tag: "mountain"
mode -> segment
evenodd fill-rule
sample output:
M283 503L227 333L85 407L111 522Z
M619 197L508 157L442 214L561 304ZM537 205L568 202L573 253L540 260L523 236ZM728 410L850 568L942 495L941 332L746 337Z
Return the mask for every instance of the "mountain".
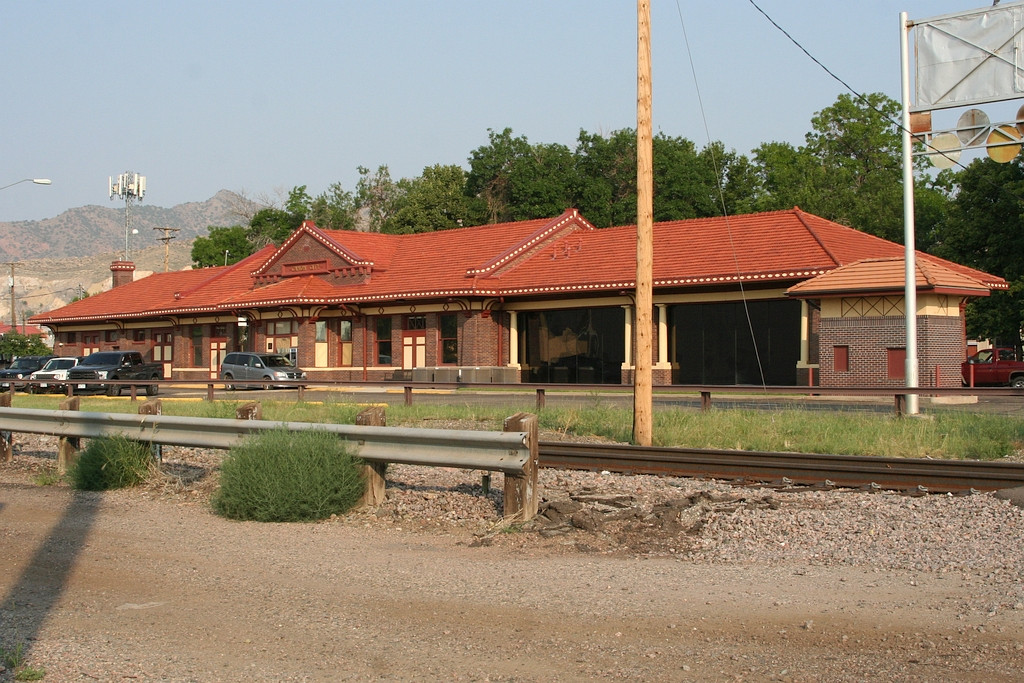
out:
M38 259L70 258L109 253L108 264L114 253L123 253L125 228L124 207L91 205L68 210L53 218L35 221L0 222L0 260L8 262ZM133 253L157 242L165 233L155 228L178 228L172 244L190 242L197 236L206 236L209 225L228 226L247 223L254 203L233 192L222 190L205 202L192 202L166 208L137 203L131 208L132 228L138 230L131 243Z
M14 264L15 301L19 325L25 318L37 313L52 310L67 304L75 297L85 293L94 294L109 289L111 285L110 263L120 257L120 253L109 252L72 258L19 261ZM131 257L136 266L135 279L139 279L152 273L164 271L165 248L161 243L131 252ZM191 241L186 242L176 239L169 243L167 251L168 270L179 270L191 267ZM5 292L0 308L0 318L5 322L10 322L10 307L9 292ZM11 274L9 265L4 268L6 274Z
M0 222L0 261L13 264L15 305L18 319L65 305L83 293L94 294L109 288L111 283L110 264L124 254L124 208L110 208L91 205L66 211L54 218L37 221ZM187 203L168 208L137 204L132 206L132 227L138 230L131 243L131 260L136 264L135 279L163 270L166 256L168 270L179 270L191 267L191 247L195 236L206 236L210 225L225 226L247 223L253 209L252 202L230 191L222 190L207 201ZM10 322L11 303L6 288L0 304L0 320ZM179 228L168 243L158 241L165 233L154 228ZM4 264L3 275L10 275L12 266Z

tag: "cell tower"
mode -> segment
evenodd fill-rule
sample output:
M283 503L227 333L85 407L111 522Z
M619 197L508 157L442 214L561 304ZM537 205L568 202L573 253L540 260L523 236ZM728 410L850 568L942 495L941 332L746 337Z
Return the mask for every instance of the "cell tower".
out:
M130 260L130 236L133 232L131 225L131 208L133 201L142 201L146 190L146 177L132 172L125 172L119 176L116 184L112 177L108 177L109 196L112 200L115 196L125 200L125 239L124 260Z

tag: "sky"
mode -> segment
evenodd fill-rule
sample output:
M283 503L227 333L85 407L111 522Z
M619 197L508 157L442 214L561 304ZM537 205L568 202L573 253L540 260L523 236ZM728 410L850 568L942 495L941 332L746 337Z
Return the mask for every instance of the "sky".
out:
M123 208L124 200L108 198L108 178L130 170L148 178L144 203L164 207L207 200L222 188L254 197L279 197L300 184L314 197L335 183L354 191L360 167L388 167L393 178L414 177L433 164L467 165L472 151L488 143L488 131L508 128L532 142L574 145L580 130L601 134L636 126L636 3L625 0L319 0L269 1L183 0L112 5L74 0L7 2L0 11L0 45L6 66L0 70L0 186L19 183L0 191L0 221L41 220L87 204ZM768 140L801 145L815 115L847 90L801 52L747 0L651 0L654 132L689 138L701 148L713 139L744 155ZM899 100L899 12L918 20L988 5L967 0L837 1L756 0L758 5L821 62L861 93L880 92ZM49 187L19 181L28 178L50 178Z

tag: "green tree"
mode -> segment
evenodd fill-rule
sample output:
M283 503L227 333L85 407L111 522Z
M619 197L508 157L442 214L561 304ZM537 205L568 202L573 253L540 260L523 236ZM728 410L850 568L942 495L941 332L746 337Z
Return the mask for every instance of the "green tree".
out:
M402 234L426 232L456 228L473 223L482 216L482 210L473 210L483 204L465 194L465 184L466 172L457 165L436 165L424 169L423 175L415 179L403 179L399 184L402 190L400 199L396 201L394 213L383 226L382 232Z
M1001 164L988 159L978 159L957 174L959 189L949 211L948 218L934 229L935 239L931 251L942 257L1003 277L1010 283L1010 290L993 292L991 296L971 301L967 311L967 335L973 338L990 338L998 343L1019 346L1021 342L1021 328L1024 321L1024 261L1020 256L1024 251L1024 162L1018 157L1009 163Z
M315 223L320 228L330 230L354 230L357 223L357 208L355 196L350 192L344 190L340 183L334 183L329 186L327 190L311 201L306 212L307 218Z
M880 93L872 93L859 100L848 94L841 94L835 103L812 118L812 131L806 135L806 149L821 165L825 172L817 176L817 206L811 210L825 217L886 239L901 242L903 233L902 137L894 122L900 120L901 110L899 103Z
M470 169L466 178L465 191L467 195L478 198L483 201L486 207L488 223L499 223L514 220L513 197L513 182L514 168L521 159L529 157L531 150L528 140L523 136L514 137L511 128L505 128L500 133L488 128L489 143L472 151L469 158Z
M659 134L653 138L654 221L676 220L717 215L721 214L718 184L716 180L716 166L724 171L726 160L723 146L719 143L699 153L692 141L679 137L670 137ZM725 184L724 172L720 180Z
M755 211L774 211L791 209L797 206L813 213L818 201L818 193L822 184L823 166L803 148L798 149L786 142L766 142L753 151L755 180L753 206Z
M575 205L576 182L575 156L567 146L559 144L540 144L530 146L526 154L515 158L507 170L507 188L506 199L508 204L504 213L507 220L518 221L557 216L567 209ZM488 217L494 216L488 206Z
M306 218L311 208L312 199L306 191L306 185L294 187L290 192L283 208L269 207L259 210L253 215L246 232L247 238L253 245L255 251L270 244L279 245L299 227Z
M0 356L8 358L15 356L38 355L52 355L52 349L46 345L40 334L25 335L12 331L0 336Z
M254 252L254 244L248 239L246 228L239 225L229 227L209 226L208 230L209 236L196 238L193 244L191 255L193 266L198 268L230 264L236 263Z
M579 131L576 150L576 168L578 180L577 207L590 222L599 227L634 223L636 219L636 188L637 184L636 159L636 133L630 129L623 129L606 136Z
M355 199L357 211L363 216L369 232L381 232L384 226L396 210L396 203L403 193L402 189L392 180L389 169L386 165L381 165L373 175L367 167L359 166L358 170L360 178L357 184Z

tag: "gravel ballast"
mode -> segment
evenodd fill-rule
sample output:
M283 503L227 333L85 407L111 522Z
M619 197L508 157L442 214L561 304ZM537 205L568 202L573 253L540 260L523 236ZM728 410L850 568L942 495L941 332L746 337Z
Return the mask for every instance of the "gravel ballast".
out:
M1021 680L1024 663L1024 513L1009 494L907 496L889 492L783 490L677 478L541 470L542 514L532 522L510 526L501 519L501 475L494 475L485 496L482 472L391 465L385 503L315 524L234 523L214 516L208 505L221 452L165 448L164 473L142 488L97 494L37 483L53 465L53 439L16 435L15 462L0 465L0 546L4 562L0 648L23 644L27 664L45 669L47 681L100 680L521 680L641 679L646 680Z

